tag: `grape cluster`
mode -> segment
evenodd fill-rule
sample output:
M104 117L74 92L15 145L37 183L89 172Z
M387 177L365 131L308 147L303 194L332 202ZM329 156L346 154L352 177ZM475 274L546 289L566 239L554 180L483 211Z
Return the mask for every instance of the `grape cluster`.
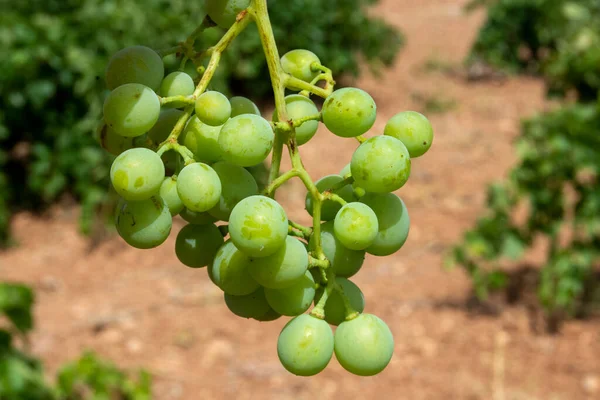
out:
M429 121L419 113L409 111L397 114L385 125L384 134L367 139L362 136L375 125L376 105L371 95L357 88L334 89L330 73L315 54L306 50L292 50L278 60L280 76L287 77L287 89L291 91L268 122L254 103L245 97L228 98L218 91L206 91L208 69L199 68L200 83L182 70L165 75L164 63L158 52L140 45L123 49L110 58L106 71L106 83L111 92L105 100L103 120L98 131L102 146L115 157L110 173L112 185L121 198L115 213L117 233L130 245L140 249L155 248L167 240L176 215L189 223L176 234L175 255L186 267L207 269L210 280L224 292L225 305L237 316L268 322L284 316L293 317L281 331L277 346L278 355L285 369L301 377L317 374L327 366L333 354L345 369L357 375L373 375L382 371L390 361L394 347L391 331L380 318L364 312L365 300L361 290L349 279L362 268L366 253L385 257L398 251L407 240L410 222L404 202L392 192L402 187L409 178L412 158L422 156L432 144L433 132ZM321 123L335 135L360 141L350 163L338 174L328 175L313 183L300 162L298 147L310 141ZM307 187L306 209L315 222L310 228L289 220L285 210L274 198L276 189L286 180L299 176ZM264 162L271 153L275 161L277 141L288 146L295 168L281 175L277 162L268 187L262 192L249 168ZM250 4L250 0L208 1L209 19L236 30L235 15ZM312 88L325 97L321 111L310 97ZM320 79L328 82L330 89L315 86ZM334 334L329 325L337 326Z

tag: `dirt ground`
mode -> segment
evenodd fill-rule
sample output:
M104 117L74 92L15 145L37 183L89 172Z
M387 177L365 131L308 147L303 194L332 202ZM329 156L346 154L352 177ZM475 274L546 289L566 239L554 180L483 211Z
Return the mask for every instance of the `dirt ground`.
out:
M277 336L287 319L265 324L235 317L224 306L221 292L211 284L205 271L184 268L174 256L174 237L182 225L179 220L170 239L160 248L148 251L134 250L115 237L92 249L89 241L77 233L77 209L57 209L47 220L21 214L14 220L14 232L20 246L0 254L0 274L3 279L25 281L39 288L36 309L37 328L32 338L33 348L53 373L62 362L76 358L85 349L91 349L127 368L146 368L153 374L155 399L278 399L424 399L563 400L600 398L600 321L569 321L560 335L552 336L533 332L525 306L506 307L495 317L473 312L467 306L471 284L460 270L444 271L442 257L482 212L487 183L504 177L515 158L511 142L518 135L520 119L547 108L542 82L516 77L505 81L472 83L439 72L425 73L422 66L430 60L461 64L483 20L483 13L463 15L463 0L383 0L373 12L401 28L409 39L395 66L378 77L366 75L355 83L372 94L378 105L378 119L374 132L380 131L394 113L408 109L423 110L422 97L454 101L456 108L444 113L430 114L436 133L433 148L426 156L414 161L411 180L399 193L408 205L412 223L409 241L396 256L385 258L370 257L355 279L367 298L367 311L382 317L390 326L396 339L395 354L390 366L379 376L364 379L345 372L334 359L318 377L302 378L289 375L278 362L276 351ZM348 161L356 143L321 131L315 140L300 149L312 177L338 172ZM303 210L304 191L297 181L286 186L278 195L293 220L309 222Z

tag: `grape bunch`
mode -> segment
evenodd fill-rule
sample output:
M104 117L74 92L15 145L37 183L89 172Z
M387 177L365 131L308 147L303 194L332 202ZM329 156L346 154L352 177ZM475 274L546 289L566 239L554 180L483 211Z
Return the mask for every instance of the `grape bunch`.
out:
M387 325L375 315L364 313L365 300L360 288L349 279L362 268L366 254L385 257L398 251L407 240L410 222L405 203L393 192L403 187L409 178L412 158L422 156L432 145L433 131L428 119L419 113L406 110L389 119L382 135L364 137L376 121L376 103L368 93L358 88L335 89L331 72L314 53L303 49L293 50L279 57L270 26L265 0L206 0L207 17L193 35L170 50L159 52L143 46L126 47L112 56L106 68L106 82L110 92L105 100L103 119L98 130L100 144L115 157L110 172L110 180L120 198L115 214L117 232L129 245L143 250L160 246L170 234L174 218L178 216L188 223L176 234L175 253L180 262L190 268L206 268L211 281L223 291L226 306L237 316L267 322L284 316L293 317L282 330L277 343L278 358L289 372L302 376L316 375L327 366L334 353L344 369L362 377L378 374L388 365L394 350L393 336ZM252 21L258 25L273 81L276 109L271 121L264 118L252 100L242 97L227 98L224 94L207 89L226 46ZM332 134L357 141L358 146L344 170L313 182L302 163L299 148L313 138L322 123ZM283 206L274 199L279 186L293 178L301 179L307 190L305 206L314 223L309 228L290 220ZM194 37L215 25L228 30L218 44L201 52L194 49ZM271 154L268 185L261 190L253 173L253 166L264 164ZM165 75L164 56L182 57L181 69ZM286 146L293 165L289 171L280 173L280 162ZM187 61L195 64L198 77L182 71ZM310 96L323 97L324 103L320 110Z

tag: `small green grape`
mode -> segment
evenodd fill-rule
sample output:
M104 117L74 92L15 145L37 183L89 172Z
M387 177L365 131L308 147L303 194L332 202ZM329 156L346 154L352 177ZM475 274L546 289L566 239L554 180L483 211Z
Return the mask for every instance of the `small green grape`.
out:
M202 163L193 163L183 168L178 176L177 183L177 191L185 207L192 211L201 212L208 211L218 203L221 195L222 189L221 183L217 174L210 166Z
M342 206L338 202L331 200L326 200L322 203L321 216L321 220L326 221L333 220ZM329 189L343 181L342 177L338 175L328 175L318 180L315 184L320 193ZM334 191L333 193L338 195L343 199L348 202L354 201L354 194L351 185L347 185ZM313 214L313 199L310 193L306 193L305 206L308 213L312 216Z
M158 90L164 75L164 65L162 60L156 51L144 46L132 46L120 50L111 57L108 63L106 71L106 82L109 90L113 90L122 85L132 83L141 84L148 87L153 90Z
M411 111L407 111L396 114L392 117L385 126L384 133L386 135L394 137L402 142L406 146L411 158L420 157L428 151L432 144L434 135L432 126L428 119L423 115L417 112Z
M337 214L334 221L334 232L337 239L346 247L352 250L364 250L372 244L377 236L379 227L377 217L374 211L364 203L352 202L343 206Z
M182 96L188 96L193 94L195 87L192 77L188 74L184 72L179 71L175 71L166 76L161 83L160 92L159 92L162 97Z
M156 247L163 243L169 235L172 225L172 218L168 208L163 199L158 196L155 196L148 199L140 201L128 201L121 199L117 207L115 224L118 234L131 246L140 249L148 249Z
M176 255L183 264L191 268L199 268L204 267L212 263L218 251L224 242L223 236L218 228L213 224L200 225L188 224L181 229L177 236L175 248Z
M367 253L378 256L388 256L398 251L404 244L408 237L410 225L410 220L407 208L403 201L397 196L391 193L381 194L369 193L360 199L361 202L367 205L374 211L377 216L379 227L378 233L373 243L366 249Z
M359 136L365 133L374 125L376 118L376 106L374 101L368 93L360 89L354 88L343 88L335 91L325 100L322 110L322 115L323 121L327 128L333 133L338 136L346 138Z
M257 319L263 317L272 310L267 301L262 287L259 287L257 290L247 295L241 296L235 296L225 293L224 296L225 302L230 311L236 315L245 318L252 318Z
M112 129L103 121L102 121L97 130L96 135L101 147L105 149L109 153L113 155L117 156L123 152L134 147L133 142L133 138L121 136Z
M249 259L245 254L238 250L236 246L231 241L227 241L218 251L213 262L208 269L210 279L220 288L226 293L235 296L242 296L250 294L257 290L260 286L250 275L248 271Z
M222 152L222 156L225 161L244 167L254 166L264 161L272 149L274 140L274 133L268 121L259 116L251 114L243 114L230 119L224 124L219 135L218 141Z
M328 298L324 309L325 319L329 324L336 326L345 321L346 313L346 308L341 294L335 289ZM342 277L336 277L336 282L343 290L353 310L357 312L362 313L365 307L365 301L363 293L354 283L347 279ZM324 291L321 287L316 293L314 303L317 304L322 296Z
M315 115L319 113L317 108L313 101L306 97L301 95L290 95L285 98L287 109L288 118L295 120ZM318 129L319 122L315 120L307 121L295 129L296 137L296 142L298 146L305 144L313 138ZM278 122L277 112L275 111L273 115L273 121Z
M133 148L122 153L113 161L110 172L111 181L117 193L126 200L133 201L145 200L158 193L165 177L165 171L163 163L159 156L154 152L148 149L142 148Z
M235 117L239 115L248 114L252 114L256 115L261 116L260 111L256 104L249 99L241 96L234 96L229 100L232 108L231 114L231 118Z
M156 145L160 144L166 140L169 135L172 131L179 119L183 115L183 111L176 109L165 109L160 111L159 117L157 121L154 125L148 132L148 138L152 140Z
M283 315L290 316L296 316L301 314L308 310L314 299L315 295L315 283L311 273L307 270L302 278L296 280L293 284L282 289L275 289L265 288L265 295L270 306L277 312Z
M183 137L182 142L194 155L195 160L200 162L209 163L220 161L222 160L221 149L218 142L219 135L222 127L220 126L215 127L202 123L197 116L193 116L189 121L183 133Z
M365 256L365 251L351 250L344 246L334 234L334 222L330 221L321 225L321 240L323 251L330 262L333 270L337 276L348 278L354 275L359 271L363 264ZM311 239L309 245L314 251L314 239Z
M258 283L267 288L282 289L291 286L305 274L308 268L308 254L304 245L298 240L290 236L288 236L284 245L273 254L267 257L255 258L251 258L249 270L251 275Z
M232 210L241 200L250 196L258 194L258 187L256 182L250 173L244 168L225 162L218 162L212 165L222 184L222 189L219 202L207 212L216 218L223 221L228 221Z
M160 103L155 93L149 88L143 85L134 83L130 83L118 87L109 94L104 103L103 108L105 123L121 136L134 137L142 135L150 130L159 118L160 110Z
M179 214L184 208L183 203L179 197L177 190L177 180L175 176L171 177L166 177L161 185L159 193L160 195L165 201L169 209L172 216Z
M187 222L191 224L202 225L211 224L217 222L217 219L212 216L206 212L198 212L192 211L186 208L184 208L178 215Z
M205 7L206 11L212 20L221 28L229 28L236 20L238 14L250 5L250 0L206 0L206 5Z
M221 126L231 117L231 105L226 96L219 92L215 91L208 91L199 96L195 104L195 109L198 119L203 123L210 126Z
M310 66L314 63L321 65L320 59L315 54L308 50L302 49L296 49L288 52L281 57L281 64L284 71L296 78L309 83L315 79L319 73L319 71L313 71ZM295 88L289 88L293 90L298 90Z

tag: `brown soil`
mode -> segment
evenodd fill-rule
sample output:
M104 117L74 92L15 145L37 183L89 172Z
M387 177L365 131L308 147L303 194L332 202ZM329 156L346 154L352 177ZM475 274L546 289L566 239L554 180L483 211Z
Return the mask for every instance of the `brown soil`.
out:
M430 114L437 135L431 152L415 161L411 181L400 192L411 212L412 228L408 244L394 257L370 259L355 279L367 298L367 312L377 314L389 323L397 344L391 365L379 377L361 378L346 373L335 361L317 378L301 378L290 375L279 364L276 353L277 336L286 320L263 324L234 317L224 306L221 293L210 282L205 271L183 268L174 255L174 235L159 249L142 252L128 247L118 238L113 238L92 249L88 240L77 233L77 210L57 210L47 220L20 214L13 223L19 247L0 254L1 278L28 282L38 289L36 312L37 326L31 342L52 373L63 362L74 359L85 349L91 349L127 368L147 367L153 374L155 399L414 399L590 399L600 397L600 346L598 321L573 321L566 324L560 335L552 336L533 332L526 307L517 304L491 316L469 310L470 282L461 271L443 271L443 256L482 212L487 183L503 178L514 160L513 139L519 134L519 120L547 107L542 82L524 78L472 83L437 72L423 73L423 65L432 58L459 65L467 54L484 14L463 15L463 0L384 0L374 12L404 30L409 41L394 67L377 77L367 75L355 83L373 94L378 104L379 118L374 131L380 131L388 118L402 109L422 109L420 98L455 100L457 108L445 113ZM322 132L301 150L313 178L338 171L347 163L356 143ZM292 182L278 196L294 219L308 223L303 207L304 192L298 182ZM183 225L178 221L174 233Z

